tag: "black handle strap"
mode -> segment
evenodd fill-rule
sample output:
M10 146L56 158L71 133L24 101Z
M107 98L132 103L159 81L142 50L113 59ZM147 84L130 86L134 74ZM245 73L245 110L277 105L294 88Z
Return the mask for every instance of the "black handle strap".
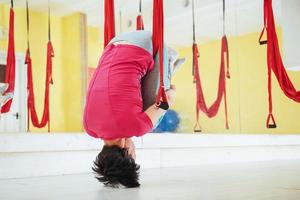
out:
M269 129L273 128L277 128L277 125L275 124L269 124L268 127Z
M11 8L15 7L14 6L14 4L13 0L11 0Z
M197 120L196 118L197 121L194 127L194 133L198 133L202 132L202 128L199 122L198 113L197 111Z
M267 128L272 129L273 128L277 128L277 123L276 125L275 119L272 113L269 113L267 120L267 125L266 123L267 127Z
M259 37L259 43L260 45L264 45L267 44L267 39L262 39L264 35L266 29L267 28L263 27L262 31Z
M157 107L163 109L164 110L168 110L169 109L169 105L168 102L160 101L159 104L156 105Z

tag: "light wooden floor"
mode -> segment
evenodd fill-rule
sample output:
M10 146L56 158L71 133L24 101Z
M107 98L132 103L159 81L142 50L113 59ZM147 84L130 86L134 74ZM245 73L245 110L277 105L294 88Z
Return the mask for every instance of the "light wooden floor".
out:
M197 167L165 168L163 169L143 169L141 175L141 188L137 189L120 189L104 187L94 179L92 174L82 174L34 178L16 179L0 180L0 199L3 200L100 200L300 200L300 160L298 161L280 161L214 165L204 165Z

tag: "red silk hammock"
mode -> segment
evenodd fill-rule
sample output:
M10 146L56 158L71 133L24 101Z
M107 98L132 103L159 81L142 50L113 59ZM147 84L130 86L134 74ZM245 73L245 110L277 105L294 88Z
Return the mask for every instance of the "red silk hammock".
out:
M9 20L9 33L8 44L7 57L6 68L5 83L8 83L9 85L7 90L5 91L8 92L14 92L15 82L15 65L16 63L15 58L15 54L14 35L14 17L13 0L11 0L11 4ZM1 109L1 113L5 113L9 112L12 103L12 99L11 98Z
M199 53L195 37L195 28L194 5L194 0L192 1L193 23L193 44L192 48L193 52L193 74L194 82L196 85L196 123L194 127L194 132L201 132L202 130L199 121L199 115L201 111L210 118L215 117L218 112L222 99L224 98L225 115L226 121L226 129L229 129L228 120L227 108L226 87L226 80L225 76L230 79L229 68L229 55L227 38L225 32L225 0L223 0L223 36L221 42L221 57L220 66L219 79L217 97L216 99L210 107L208 107L204 97L199 70L199 62L198 64ZM227 72L225 74L225 64L227 68Z
M153 55L156 55L156 53L159 53L159 61L160 81L159 88L156 100L156 105L164 109L168 109L169 107L164 87L163 78L163 51L164 37L163 4L163 0L153 0L153 34L152 38L153 48ZM109 42L115 35L114 9L114 1L112 0L105 0L105 6L104 37L104 46L106 46Z
M105 48L110 41L115 35L115 26L114 9L114 0L105 0L104 3L104 46Z
M259 40L260 45L267 44L267 54L268 76L268 94L269 108L269 112L266 123L266 128L275 128L277 127L272 111L272 87L271 72L272 70L277 79L282 90L287 97L299 103L300 101L300 91L297 91L289 78L284 66L281 56L276 31L274 18L272 4L272 0L264 0L264 27L262 31ZM263 42L262 37L266 29L267 35L267 40Z
M144 30L144 25L142 15L142 0L140 0L139 3L139 13L136 20L136 30Z
M28 106L28 132L30 128L30 120L31 118L32 125L35 127L40 128L45 127L48 123L48 132L50 132L50 117L49 100L50 84L53 84L52 75L52 58L54 57L54 53L53 48L51 41L50 20L50 6L48 1L48 37L47 50L46 73L45 87L44 104L44 108L42 117L41 121L39 121L36 110L35 104L34 89L33 85L32 66L32 60L30 56L29 35L29 16L28 1L26 1L27 19L27 48L25 60L25 64L27 64L27 77L28 103L27 108Z
M159 73L160 77L159 78L160 80L158 92L156 99L156 105L161 108L166 110L169 108L169 104L168 104L164 86L163 79L163 70L164 72L163 59L164 39L164 19L163 4L163 0L154 0L153 3L153 27L152 34L153 51L153 55L156 55L156 53L159 53Z

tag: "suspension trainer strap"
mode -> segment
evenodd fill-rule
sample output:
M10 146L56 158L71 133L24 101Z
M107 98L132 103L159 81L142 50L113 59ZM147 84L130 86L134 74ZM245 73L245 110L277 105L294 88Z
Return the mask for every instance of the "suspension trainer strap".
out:
M142 13L142 0L139 0L139 13Z
M224 62L223 65L226 65L226 77L228 79L230 78L229 65L229 53L228 42L226 34L226 1L224 0L222 2L223 7L222 5L223 23L223 32L222 45L222 49L221 62ZM223 96L224 100L225 118L226 122L226 129L229 129L228 116L227 96L226 87L226 79L224 81L224 92Z
M226 77L225 79L224 77L224 87L223 92L225 115L226 125L226 129L229 129L228 116L227 98L226 86L226 78L228 78L228 79L230 78L229 69L229 54L228 43L226 35L224 35L222 39L222 47L221 66L224 65L222 66L226 65L227 66L227 70ZM226 54L226 58L225 56ZM223 61L223 65L222 63Z
M196 38L195 33L196 35L195 30L195 13L194 15L195 11L194 0L192 0L192 16L193 32L193 44L196 44ZM195 70L194 65L195 67L194 58L193 60L192 75L194 77L195 74ZM193 83L195 83L195 78L194 78L193 79ZM198 56L199 58L199 52L197 52Z
M264 24L263 28L259 37L259 44L262 45L268 44L267 43L267 39L263 39L263 37L265 33L266 29L266 25L267 21L266 20L267 14L267 10L266 3L264 3Z
M193 37L193 41L192 50L193 54L192 69L193 83L196 83L195 70L198 70L198 63L199 53L196 41L195 24L195 9L194 0L192 0L192 21ZM198 105L198 103L196 100L196 123L194 126L194 132L202 132L202 128L199 121L199 116L200 112L199 111L200 109Z
M273 112L272 92L272 72L271 65L268 64L268 95L269 111L266 122L266 127L269 128L277 128L277 125L274 117L272 112ZM259 38L260 44L261 45L267 44L267 40L263 40L262 42L262 37L266 28L266 15L267 11L266 2L264 5L264 25L263 30Z

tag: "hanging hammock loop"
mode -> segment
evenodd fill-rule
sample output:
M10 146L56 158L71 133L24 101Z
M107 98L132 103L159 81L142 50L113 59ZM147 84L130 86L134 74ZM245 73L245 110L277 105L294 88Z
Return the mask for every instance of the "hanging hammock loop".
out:
M32 61L30 55L29 29L30 20L29 17L29 13L28 0L26 0L27 32L27 47L25 59L25 64L27 64L27 79L28 101L27 105L28 111L28 122L27 127L29 132L30 130L30 122L31 120L33 126L39 128L45 127L48 123L48 132L50 132L50 102L49 98L50 88L50 84L53 84L52 73L52 58L54 57L54 53L52 44L51 40L50 21L50 5L48 5L48 38L49 40L47 44L47 53L46 74L45 89L44 106L43 113L41 121L39 121L36 110L35 103L35 97L34 93L33 84ZM49 0L48 3L50 3Z

